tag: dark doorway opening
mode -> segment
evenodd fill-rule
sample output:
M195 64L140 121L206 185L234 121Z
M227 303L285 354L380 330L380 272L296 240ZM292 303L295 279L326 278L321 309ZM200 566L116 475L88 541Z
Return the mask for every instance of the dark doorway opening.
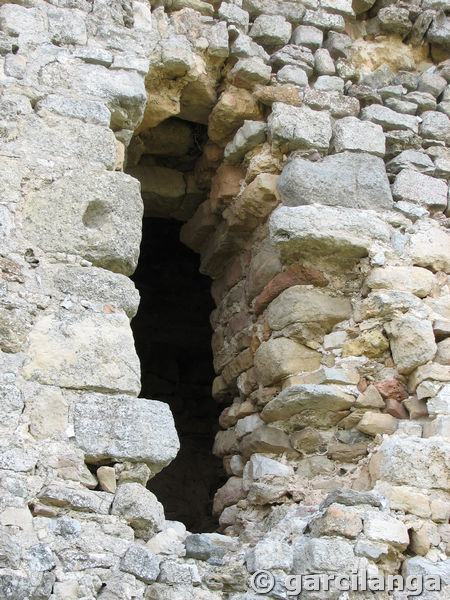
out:
M210 279L199 273L199 256L179 242L179 233L182 223L173 219L144 218L140 260L133 279L141 295L141 304L137 315L132 322L137 351L141 361L142 381L141 396L166 402L170 405L182 447L175 460L160 473L150 480L147 487L155 494L164 506L167 519L182 521L191 532L208 532L218 529L218 523L211 515L213 498L216 491L226 480L221 461L212 455L211 450L218 427L219 408L211 397L211 385L214 377L209 316L214 307L210 294Z

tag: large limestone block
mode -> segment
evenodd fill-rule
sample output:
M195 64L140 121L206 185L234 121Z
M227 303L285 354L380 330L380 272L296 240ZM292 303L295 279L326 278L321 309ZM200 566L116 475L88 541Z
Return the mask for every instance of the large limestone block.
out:
M368 120L376 124L381 125L384 131L399 130L409 130L418 133L419 129L419 118L413 115L403 114L397 112L387 107L377 104L373 104L361 110L361 118L363 121Z
M309 539L305 537L301 537L293 546L294 559L293 564L293 573L324 573L330 571L350 572L355 563L355 559L351 543L338 537L326 537Z
M135 177L140 181L141 185L142 196L144 201L144 216L149 217L167 217L174 213L180 206L186 193L186 182L182 173L174 169L152 165L141 164L129 170L131 176Z
M83 300L123 309L130 318L136 314L140 300L139 293L131 279L121 274L95 267L84 267L77 265L59 265L50 275L59 291L65 295L69 295L74 303Z
M267 422L271 422L286 419L305 410L330 411L336 412L347 409L354 404L354 397L340 390L338 386L332 385L302 384L298 384L285 389L265 406L261 414L262 418Z
M364 534L372 541L389 543L404 549L409 545L409 537L406 525L400 521L390 516L385 514L369 513L364 520Z
M437 225L431 222L422 224L417 231L410 236L405 249L406 253L415 264L424 267L428 267L435 271L443 270L448 273L450 272L450 234Z
M396 418L389 414L385 414L368 411L364 413L363 417L357 426L358 430L367 435L374 436L378 434L393 434L397 430L398 422Z
M353 116L350 116L336 121L333 126L333 139L332 144L336 152L350 151L365 152L378 156L383 157L385 153L385 137L382 127L379 125L368 121L364 122Z
M410 202L427 207L434 207L444 211L447 206L448 186L445 181L435 178L412 169L404 169L397 175L392 189L393 195L396 200Z
M179 449L179 442L170 408L167 403L122 395L84 394L74 402L74 425L76 442L84 451L88 461L96 463L108 458L148 463L154 475L174 459Z
M321 204L333 206L342 206L350 208L382 210L392 208L392 198L384 163L381 158L364 153L343 152L339 154L328 156L321 161L313 162L299 158L295 158L287 164L280 177L279 184L279 191L282 202L288 206L298 206L310 204Z
M291 24L281 15L260 15L255 20L250 30L249 34L252 39L263 47L267 52L273 52L281 48L289 42L291 36L292 30Z
M256 351L254 360L257 374L263 385L269 385L279 380L288 375L304 371L312 371L318 368L320 364L320 354L288 338L282 337L263 342Z
M287 289L271 302L268 309L268 321L270 328L277 331L296 323L318 323L328 331L337 323L350 317L352 311L350 300L343 296L334 296L324 291L316 289L310 289L306 286L298 285Z
M240 447L241 454L245 457L249 458L252 454L257 453L283 454L285 452L291 455L297 455L297 452L292 449L288 435L284 432L274 427L264 425L248 435L241 440Z
M21 135L4 144L4 150L9 154L13 155L26 156L28 161L40 161L44 156L58 164L71 164L75 161L85 161L92 165L97 164L113 170L115 164L117 143L113 133L109 128L91 123L84 123L78 119L69 119L54 115L46 115L42 117L32 114L21 127Z
M372 211L366 211L341 207L337 208L313 205L294 207L278 207L272 214L270 220L270 234L272 242L278 247L283 258L287 260L312 256L322 256L334 260L356 259L366 256L370 248L374 242L389 242L391 233L390 228L385 222Z
M388 334L393 358L399 372L405 374L409 374L417 367L424 364L433 358L437 350L432 325L430 321L420 319L410 316L406 316L400 319L395 319L384 326Z
M111 509L111 514L123 517L126 521L135 531L136 537L148 540L155 534L163 528L165 520L163 507L158 501L155 495L139 483L124 483L118 486Z
M430 295L434 284L434 277L432 273L426 269L418 267L396 266L395 265L373 269L366 280L366 284L372 289L385 289L398 290L414 294L420 298Z
M425 439L419 438L394 438L384 440L376 453L372 458L370 464L370 472L373 481L380 479L398 485L406 485L421 488L449 490L450 476L448 466L450 459L450 444L442 439L437 440L432 438Z
M93 313L81 316L66 312L62 312L52 315L46 315L37 321L29 336L28 361L23 369L23 374L26 378L43 384L75 389L87 389L111 392L122 392L137 395L140 389L140 367L128 318L124 313L105 314Z
M138 182L128 175L118 172L74 170L28 194L22 214L24 234L31 242L47 252L54 253L61 252L78 255L99 267L128 275L134 271L138 259L141 236L142 202Z
M270 138L273 144L278 147L284 152L302 149L313 149L325 151L328 149L332 133L330 115L325 111L315 111L306 106L298 107L285 104L276 101L272 106L272 112L268 119L268 126Z

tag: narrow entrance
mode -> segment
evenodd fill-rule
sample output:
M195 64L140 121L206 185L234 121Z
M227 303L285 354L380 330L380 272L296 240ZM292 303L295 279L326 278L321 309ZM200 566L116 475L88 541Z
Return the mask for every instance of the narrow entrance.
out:
M219 525L211 515L214 493L226 481L221 462L212 455L211 450L218 427L219 410L211 395L211 386L214 375L212 364L210 314L214 307L210 294L210 279L199 273L199 257L179 241L179 232L182 222L171 219L145 217L143 221L143 236L139 263L133 279L142 296L139 312L132 322L137 351L141 361L142 379L142 396L167 402L172 410L181 445L181 449L176 459L165 469L148 483L148 487L164 505L167 519L182 521L192 533L214 531Z

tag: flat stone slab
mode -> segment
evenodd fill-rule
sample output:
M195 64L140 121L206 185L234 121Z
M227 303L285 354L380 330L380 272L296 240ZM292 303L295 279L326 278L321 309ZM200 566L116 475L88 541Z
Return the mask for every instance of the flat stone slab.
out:
M174 459L179 449L179 442L172 415L169 406L165 403L158 401L121 395L88 394L81 397L77 402L74 409L74 424L76 443L84 450L87 460L95 462L108 458L148 463L153 473L157 473Z
M282 173L279 180L278 188L283 204L289 206L299 206L309 204L323 204L331 206L342 206L350 208L371 209L378 210L391 209L393 204L390 188L383 160L370 154L353 152L344 152L326 157L322 161L313 162L297 157L287 164Z

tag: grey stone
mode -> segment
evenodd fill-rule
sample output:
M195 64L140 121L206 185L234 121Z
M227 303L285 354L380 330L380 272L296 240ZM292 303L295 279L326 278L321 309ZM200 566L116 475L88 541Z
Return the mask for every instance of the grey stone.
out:
M122 483L117 488L111 510L111 514L123 517L128 524L135 530L136 537L148 540L159 531L162 530L164 523L164 511L162 506L153 494L139 483Z
M372 105L362 109L361 114L361 119L371 121L382 126L384 131L397 130L410 130L417 134L419 130L419 119L414 116L400 114L384 106L376 105Z
M228 3L226 2L222 2L219 8L218 14L220 19L226 21L229 25L233 25L239 29L244 33L247 33L249 25L249 16L248 12L244 10L235 4Z
M450 18L446 16L443 11L439 11L433 20L433 21L427 32L426 39L429 43L434 44L441 46L445 49L448 49L450 46Z
M72 482L66 482L54 481L44 487L39 493L37 497L44 503L52 506L72 509L78 511L108 515L111 506L112 495L102 492L87 490L83 485Z
M339 386L333 385L301 384L288 387L266 405L261 414L262 418L267 422L289 419L289 417L304 412L315 411L336 412L347 409L354 404L354 397L340 390Z
M246 558L247 568L250 573L256 572L254 571L280 569L290 572L292 568L293 558L293 553L292 546L285 542L271 539L267 539L259 542L248 552Z
M311 26L301 25L294 30L290 43L310 48L313 52L322 46L323 38L323 32L319 29Z
M60 45L78 44L82 45L86 44L87 40L86 24L83 18L78 14L75 11L50 7L47 12L49 32L53 43Z
M147 164L142 160L137 166L129 169L129 174L138 179L141 185L141 191L144 202L144 216L156 217L173 216L180 208L186 193L186 181L182 172L173 169L152 164Z
M400 70L395 76L393 80L393 85L401 85L407 88L408 91L413 91L417 89L418 83L418 76L415 72L405 71Z
M395 319L385 325L385 329L389 337L392 356L397 368L400 373L407 374L411 373L417 367L424 364L430 360L436 355L437 348L431 323L432 322L410 316L406 316L400 319Z
M351 151L366 152L378 156L383 157L385 153L385 137L381 126L371 123L361 121L354 117L347 117L337 121L333 124L333 138L332 142L335 152Z
M447 81L437 73L431 72L426 71L420 75L419 79L418 92L428 93L437 98L444 90L447 85Z
M270 218L270 232L271 240L281 252L282 258L286 260L308 256L330 256L353 260L367 255L369 249L375 241L388 242L390 238L390 227L372 211L363 211L355 209L339 207L313 206L290 207L286 206L278 207L272 214Z
M448 593L448 586L450 586L450 559L437 562L433 562L425 557L419 556L415 556L405 560L402 566L402 573L405 578L411 577L421 577L425 581L429 578L433 578L434 582L439 580L441 591L432 591L425 588L421 595L423 600L439 600L444 598Z
M284 151L313 148L319 150L327 150L331 137L331 123L329 114L322 112L314 111L305 106L298 108L277 102L273 104L271 116L270 114L268 121L268 126L270 138L273 144L281 147Z
M119 392L137 395L140 389L140 369L128 318L122 311L110 314L85 311L81 314L75 314L62 308L55 314L43 314L36 323L29 335L28 361L21 372L26 379L44 384L74 389L84 389L115 393Z
M24 405L24 401L20 390L13 384L0 385L0 427L10 431L15 429L19 423Z
M387 163L386 168L388 172L396 174L405 169L409 170L413 169L421 173L429 174L433 174L435 169L433 162L429 156L423 152L420 152L412 150L405 150Z
M26 554L26 558L28 563L28 568L33 572L40 572L47 571L55 567L56 564L51 549L43 543L40 543L36 545L29 548Z
M295 573L319 573L331 571L340 571L345 572L350 571L355 561L352 544L337 537L323 537L314 539L303 539L293 544L293 569Z
M253 57L251 58L245 58L238 60L231 72L234 77L235 84L245 87L249 87L250 89L257 84L266 84L270 81L271 75L271 67L265 64L261 58L257 57Z
M339 488L330 493L321 503L319 508L321 511L335 503L347 506L353 506L366 505L382 509L387 509L387 500L379 494L374 492L362 492L350 489L343 488Z
M280 50L274 53L270 58L270 62L275 70L280 70L283 66L288 65L296 66L301 68L306 72L309 77L312 73L314 64L314 58L310 49L304 46L286 45Z
M343 32L345 28L345 21L343 15L331 14L321 9L317 10L306 10L303 16L302 23L305 25L311 25L326 31L331 30L339 32Z
M87 178L83 172L74 171L29 194L23 212L24 230L30 241L48 252L66 252L78 255L92 262L96 266L129 275L136 269L141 235L140 224L142 213L142 202L138 182L127 174L102 171L95 171ZM122 235L125 227L127 236Z
M347 58L350 52L352 43L350 38L347 34L338 33L334 31L330 31L324 44L324 46L329 52L332 58L336 60L339 58Z
M423 3L421 7L421 12L418 16L414 22L413 26L408 36L407 41L413 46L418 46L422 44L425 36L432 22L435 15L435 11L425 9Z
M384 103L387 107L397 112L402 114L406 114L415 115L417 110L417 106L415 103L404 100L402 100L395 98L387 98Z
M361 84L369 86L376 89L383 88L390 85L394 82L394 72L385 64L383 64L378 67L371 73L363 76L360 82Z
M206 561L213 563L220 563L226 552L226 547L219 544L214 543L214 539L213 536L206 534L191 534L186 537L184 543L186 550L186 558L193 558L197 560Z
M442 210L447 207L448 186L444 181L419 172L411 169L403 169L396 177L392 190L393 196L395 200L411 202L427 207L434 207Z
M289 83L297 86L302 88L308 86L308 77L305 71L301 68L290 65L285 65L277 74L277 81L280 83Z
M154 582L158 577L160 570L159 565L159 561L151 551L144 547L133 543L122 558L120 564L120 569L126 573L130 573L140 580L147 584Z
M313 86L315 89L328 92L336 92L343 93L344 89L344 81L340 77L334 76L324 75L320 75L315 82Z
M312 8L317 8L318 4L317 0L307 0L301 3L296 0L291 1L287 0L243 0L243 8L249 12L251 18L254 19L260 15L282 15L289 21L292 23L297 23L301 21L305 10L305 6Z
M107 67L111 65L113 61L113 57L112 53L107 51L102 48L92 47L88 46L86 47L77 48L74 53L75 57L80 59L86 63L97 64Z
M250 30L249 34L252 39L262 46L269 52L275 51L281 48L289 42L291 36L292 30L291 24L280 15L260 15L255 20Z
M322 76L329 75L334 75L336 70L333 60L330 55L328 50L324 48L319 48L314 55L314 68L317 73Z
M224 156L227 162L234 164L239 163L246 153L265 141L266 135L266 124L258 121L245 121L243 126L237 131L232 141L225 147Z
M364 520L364 533L371 541L388 543L400 548L404 549L408 546L410 541L408 531L406 526L403 522L388 515L372 512L367 515Z
M403 95L407 93L407 89L401 85L390 85L379 89L378 92L382 97L383 101L389 98L395 98L400 99Z
M288 206L300 206L306 204L323 204L331 206L342 206L350 208L371 209L380 210L392 208L392 199L389 184L382 159L365 153L342 152L338 154L325 157L321 161L313 162L299 158L295 158L286 165L280 177L278 187L282 203Z
M100 462L107 458L148 463L154 475L174 459L179 449L179 443L171 412L167 404L158 401L124 396L106 396L99 394L83 395L75 404L74 415L75 440L84 451L89 462Z
M4 572L0 574L0 591L4 600L28 600L33 592L35 587L28 578L16 573L10 573Z
M79 119L87 123L99 124L100 125L109 126L111 114L107 107L103 103L80 99L76 99L56 94L50 94L43 99L38 101L35 106L35 109L38 114L46 110L64 116Z
M417 113L420 114L426 111L432 111L436 110L437 104L435 98L430 94L416 91L407 93L404 98L404 99L409 102L416 104L417 108Z
M109 305L123 310L131 318L136 314L140 300L139 293L134 284L128 277L108 270L95 267L84 267L77 265L62 265L49 272L58 290L63 294L73 296L73 301L86 301L103 305Z
M430 140L434 140L443 141L447 143L450 142L450 118L441 112L425 111L421 116L422 120L419 131L421 137Z
M5 58L4 67L4 71L7 76L13 77L17 79L22 79L25 75L27 62L25 57L21 55L9 54Z
M232 43L230 49L230 56L236 58L246 58L257 57L261 58L264 62L268 62L270 57L262 47L252 40L249 36L244 34L240 34Z
M37 33L43 31L44 27L44 21L41 13L35 8L26 8L23 6L6 3L0 7L0 30L9 36L17 36L31 32Z
M159 42L159 60L161 67L164 71L166 76L171 77L182 77L195 65L195 59L190 44L186 37L182 35L174 35Z
M380 9L377 15L377 19L380 25L381 31L387 33L394 33L401 36L403 38L408 34L412 27L412 23L409 19L409 13L408 9L395 6L388 6Z

